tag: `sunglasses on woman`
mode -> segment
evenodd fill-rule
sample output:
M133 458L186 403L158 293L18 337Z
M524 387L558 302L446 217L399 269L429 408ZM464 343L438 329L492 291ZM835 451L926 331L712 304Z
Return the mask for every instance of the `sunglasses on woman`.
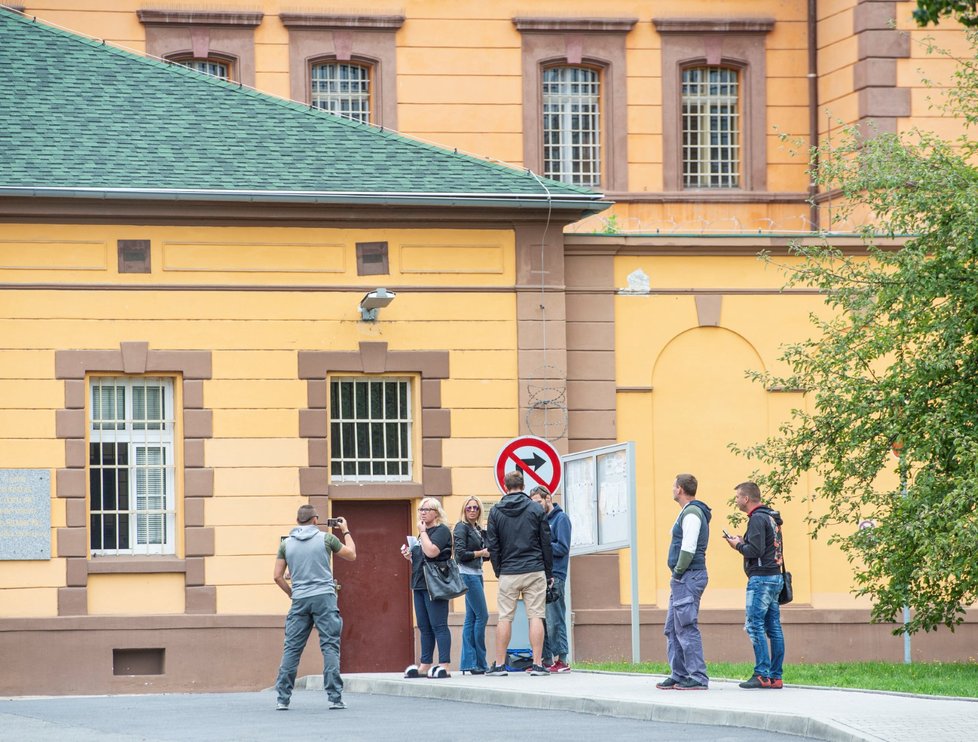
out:
M473 506L465 506L465 510L468 511L478 511L480 510L479 506L475 505L471 505Z

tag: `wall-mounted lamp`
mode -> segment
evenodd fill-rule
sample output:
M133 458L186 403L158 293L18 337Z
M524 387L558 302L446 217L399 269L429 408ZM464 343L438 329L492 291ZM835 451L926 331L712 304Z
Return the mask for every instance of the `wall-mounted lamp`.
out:
M379 309L387 307L396 297L395 292L389 292L384 288L378 288L366 294L361 300L359 306L362 321L376 321Z

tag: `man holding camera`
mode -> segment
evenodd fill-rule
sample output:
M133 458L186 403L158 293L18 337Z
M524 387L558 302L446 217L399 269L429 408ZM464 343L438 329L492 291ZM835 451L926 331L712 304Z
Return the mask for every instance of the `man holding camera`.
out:
M347 521L343 518L327 519L327 527L340 529L341 537L320 530L318 515L314 507L307 504L298 509L296 526L279 546L274 571L274 581L293 601L286 619L284 651L275 687L277 692L277 710L288 711L301 655L313 626L317 629L324 662L324 686L332 710L347 708L342 699L343 684L340 674L340 640L342 621L338 610L336 590L331 567L331 555L335 554L348 561L356 560L356 549ZM291 585L286 578L286 567L290 573Z

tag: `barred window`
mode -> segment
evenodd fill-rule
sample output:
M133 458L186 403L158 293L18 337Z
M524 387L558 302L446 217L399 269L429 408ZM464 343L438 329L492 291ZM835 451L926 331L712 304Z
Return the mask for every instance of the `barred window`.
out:
M167 378L134 377L130 378L96 377L90 383L91 396L89 436L90 526L92 554L171 554L175 552L174 434L173 381Z
M683 185L687 188L740 188L741 136L741 120L739 96L739 74L737 70L721 67L699 67L682 70L682 121Z
M543 169L546 176L563 182L584 186L599 186L601 181L600 98L600 72L590 67L559 66L545 69L542 76L543 98Z
M330 383L330 469L332 481L412 481L412 434L411 383L409 379L388 377L373 379L359 378L333 378Z
M182 66L222 79L227 80L231 80L232 67L231 63L227 61L219 59L204 59L186 57L182 58L171 58L171 61Z
M311 65L311 105L316 107L361 123L369 123L371 119L370 102L370 84L371 70L369 66L351 63L330 62Z

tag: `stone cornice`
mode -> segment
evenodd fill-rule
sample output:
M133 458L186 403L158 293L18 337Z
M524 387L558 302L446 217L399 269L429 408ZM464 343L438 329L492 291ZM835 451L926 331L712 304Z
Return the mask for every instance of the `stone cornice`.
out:
M139 21L145 25L186 25L229 26L256 27L261 24L264 16L263 12L243 11L231 12L209 11L182 11L172 10L140 9L136 13Z
M285 27L328 29L378 30L395 31L403 25L405 18L400 15L352 15L328 14L293 12L283 12L278 16Z
M709 19L697 18L653 18L652 22L660 34L669 33L735 33L744 34L769 33L773 28L776 20L772 18Z
M511 20L519 32L524 33L528 32L537 33L628 33L639 20L635 18L598 18L576 17L561 18L543 17L516 17Z

